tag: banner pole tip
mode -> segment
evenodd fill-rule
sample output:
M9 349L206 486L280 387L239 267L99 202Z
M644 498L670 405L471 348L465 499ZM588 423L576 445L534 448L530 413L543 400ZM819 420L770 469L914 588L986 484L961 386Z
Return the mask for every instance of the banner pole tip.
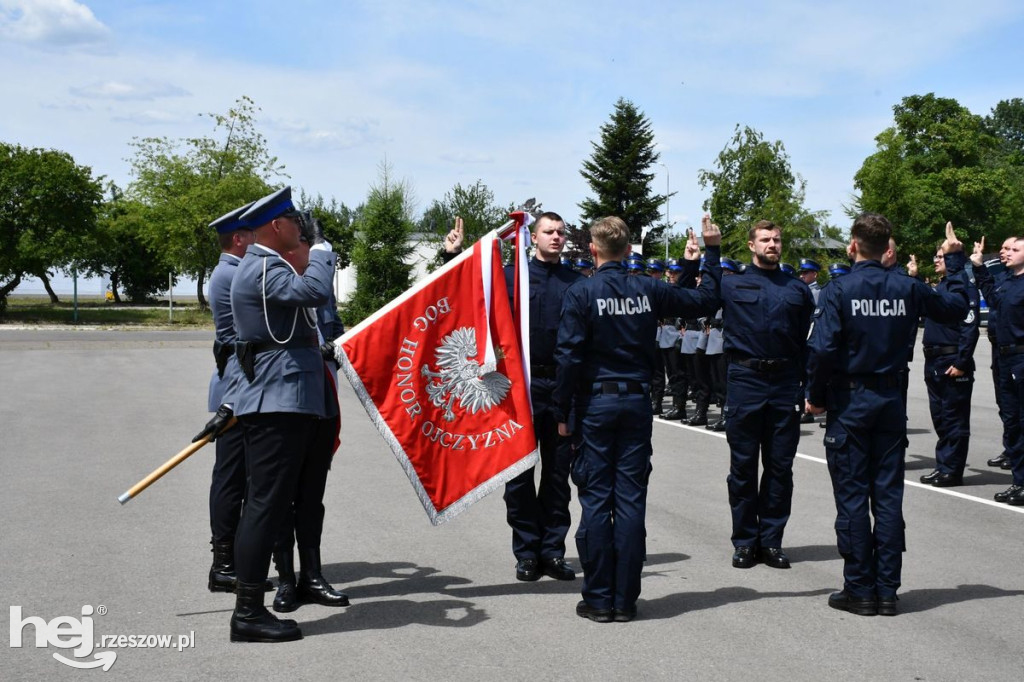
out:
M131 495L127 491L118 497L118 501L122 506L132 499Z

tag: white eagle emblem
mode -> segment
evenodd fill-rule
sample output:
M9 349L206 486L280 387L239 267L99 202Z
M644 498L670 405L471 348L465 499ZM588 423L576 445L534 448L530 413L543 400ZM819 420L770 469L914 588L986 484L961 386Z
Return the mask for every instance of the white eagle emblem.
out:
M421 374L431 379L426 388L432 404L445 410L444 419L451 422L456 418L452 408L455 400L459 399L459 405L473 414L489 410L503 401L511 386L511 382L506 376L496 371L496 363L480 364L472 358L478 354L474 328L464 327L456 329L445 337L436 351L438 372L431 371L429 365L422 365Z

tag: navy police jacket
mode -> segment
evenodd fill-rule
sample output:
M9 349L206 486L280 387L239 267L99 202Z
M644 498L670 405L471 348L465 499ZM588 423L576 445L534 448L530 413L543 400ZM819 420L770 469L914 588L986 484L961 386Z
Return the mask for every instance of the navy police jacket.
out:
M918 280L886 269L876 260L857 261L849 274L831 281L822 291L819 306L815 312L814 326L809 339L808 380L807 396L812 405L825 407L828 384L834 376L865 378L871 375L894 375L906 372L911 349L909 341L916 332L919 318L923 315L945 322L957 322L966 316L969 308L965 290L964 256L962 251L945 255L948 286L942 290L937 290Z
M555 394L556 412L562 422L569 413L574 395L591 392L593 384L609 381L632 381L649 384L653 376L658 349L655 343L659 319L667 317L697 317L714 314L720 303L718 294L721 278L718 247L707 247L704 275L700 288L692 289L675 286L649 277L629 276L620 262L603 263L591 278L582 278L565 293L555 355L557 371Z
M998 346L1024 345L1024 274L1016 275L1009 271L994 278L985 266L974 268L978 287L983 293L991 311L996 313L994 321L990 311L989 324L994 326L996 342Z
M795 361L802 373L811 316L814 310L814 300L810 289L805 283L777 269L770 270L749 265L742 274L733 274L722 281L722 298L724 337L724 351L734 357L764 359L786 359Z
M330 403L334 398L325 382L325 365L317 342L316 317L306 308L314 308L328 302L332 290L335 255L325 250L311 249L308 267L303 275L299 275L277 254L258 245L249 245L232 283L231 296L235 330L239 341L262 343L287 342L291 347L270 349L255 355L255 380L249 382L243 374L231 387L235 416L257 413L302 413L324 418L331 413Z
M234 329L230 295L231 284L241 259L231 254L221 253L219 260L210 277L208 293L210 306L215 326L215 338L217 343L231 350L222 377L215 368L210 380L208 392L208 410L213 413L224 403L231 403L228 388L236 377L242 373L233 349L237 336Z
M974 353L979 337L979 297L977 288L967 280L965 287L970 309L965 317L957 322L940 322L931 318L926 318L922 342L925 348L944 347L956 348L958 350L948 355L956 355L951 365L964 372L971 372L975 371ZM941 291L948 291L950 287L949 277L944 277L934 289Z
M570 285L584 278L581 274L556 262L550 263L532 257L528 263L529 283L529 306L530 360L531 364L553 366L555 349L563 300ZM510 298L513 297L515 269L512 265L505 267L504 272Z

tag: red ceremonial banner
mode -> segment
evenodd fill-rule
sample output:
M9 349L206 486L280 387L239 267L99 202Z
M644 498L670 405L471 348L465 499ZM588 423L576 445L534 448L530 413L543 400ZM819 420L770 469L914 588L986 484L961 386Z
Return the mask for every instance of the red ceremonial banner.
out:
M493 231L451 262L336 340L341 366L374 423L405 470L433 525L446 521L536 463L537 457L527 374L516 321L511 310L497 240Z

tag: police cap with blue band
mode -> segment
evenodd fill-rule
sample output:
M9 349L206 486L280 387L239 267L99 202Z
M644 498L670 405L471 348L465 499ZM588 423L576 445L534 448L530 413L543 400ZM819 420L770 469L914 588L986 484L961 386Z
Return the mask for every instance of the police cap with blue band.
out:
M210 223L209 227L214 228L218 234L228 234L243 229L252 229L253 225L247 220L242 219L243 214L254 205L255 202L250 202L223 215Z
M815 261L811 259L807 258L802 258L799 263L799 271L809 271L818 272L821 270L821 266Z
M254 229L283 216L297 216L301 213L294 206L291 196L291 187L287 186L265 197L256 201L246 212L241 215L241 219L249 223Z

